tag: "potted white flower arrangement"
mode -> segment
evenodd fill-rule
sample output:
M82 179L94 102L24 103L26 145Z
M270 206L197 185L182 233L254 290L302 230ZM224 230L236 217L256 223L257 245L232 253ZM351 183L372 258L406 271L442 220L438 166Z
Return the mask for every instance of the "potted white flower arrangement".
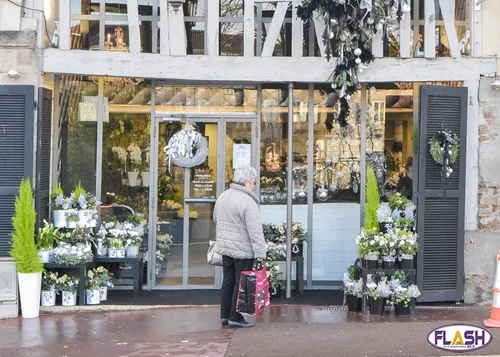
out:
M36 239L38 251L38 255L42 263L49 263L51 253L54 247L54 243L59 243L57 242L61 239L61 235L58 228L55 228L53 224L49 224L48 222L44 220L44 227L39 228L38 233Z
M378 261L380 252L380 242L384 236L383 234L374 234L370 232L363 229L360 234L357 236L355 241L358 246L358 256L363 259L363 264L364 268L369 269L377 269L378 265Z
M401 230L397 230L397 247L399 251L399 257L400 265L401 269L414 269L414 257L419 250L418 239L418 234L411 231Z
M383 269L396 269L397 247L397 240L395 235L392 232L384 234L381 233L377 236L380 236L379 247L379 251L382 258L383 265Z
M269 284L269 290L270 298L273 299L281 296L281 285L283 278L283 273L279 272L279 265L275 264L266 263L265 265L267 270L267 276Z
M51 205L53 218L53 223L56 228L62 228L66 227L67 222L66 221L67 216L67 212L71 207L71 202L68 198L64 197L64 193L59 183L56 186L55 190L51 193L50 198Z
M129 155L130 163L131 161L132 170L128 170L127 175L128 173L129 186L137 186L138 184L139 166L141 165L142 161L142 152L139 146L138 147L135 143L131 143L127 148Z
M410 305L415 299L421 295L417 285L407 283L405 272L399 271L394 273L393 277L389 283L392 291L390 302L395 308L396 315L408 315L410 311Z
M127 150L125 148L118 146L114 146L111 150L116 156L123 167L121 170L121 172L122 184L126 184L126 180L124 177L124 172L126 171L126 167L128 156Z
M388 202L382 202L379 206L376 212L377 219L379 223L379 228L381 233L386 233L391 230L393 222L392 215L392 210L390 207Z
M114 237L110 239L109 243L108 254L110 258L121 258L125 257L125 251L124 244L122 238L116 237Z
M43 274L41 288L41 306L55 306L56 300L57 286L59 281L57 272L44 272Z
M94 270L89 270L88 269L85 283L86 287L86 303L90 305L100 304L100 292L99 288L100 286L100 282Z
M74 207L78 208L78 225L81 227L96 227L96 218L97 208L100 203L95 196L85 191L85 189L81 185L80 182L75 188L73 192Z
M170 247L173 241L173 236L170 234L160 234L160 230L159 225L157 229L156 242L156 246L155 271L157 276L162 270L166 270L167 266L168 255L170 250ZM144 251L144 263L148 262L148 251Z
M365 294L368 296L368 300L371 314L382 315L384 314L386 301L391 296L392 292L387 280L387 277L382 273L378 273L373 276L368 276L366 286L366 290Z
M71 277L66 274L59 278L57 288L62 294L62 306L75 306L77 302L77 294L79 283L79 279L76 277Z
M66 228L68 228L72 229L76 228L80 220L78 213L79 212L75 209L71 209L66 211L65 210L66 218Z
M54 249L51 256L51 261L56 264L65 265L75 265L79 264L93 261L93 255L92 250L89 244L72 245L68 243L64 242L60 242L57 248Z
M100 266L94 270L94 273L98 282L100 297L100 302L108 300L107 299L108 287L112 288L113 287L114 287L113 283L111 282L111 278L107 269L102 266Z
M127 220L123 225L126 232L126 241L125 245L127 256L132 257L138 256L140 247L142 243L145 232L146 221L142 218L136 215L132 215L127 218Z
M344 291L348 307L348 312L360 312L362 304L363 284L363 280L360 276L359 267L354 265L349 267L347 272L344 273L344 277L343 281L344 285Z

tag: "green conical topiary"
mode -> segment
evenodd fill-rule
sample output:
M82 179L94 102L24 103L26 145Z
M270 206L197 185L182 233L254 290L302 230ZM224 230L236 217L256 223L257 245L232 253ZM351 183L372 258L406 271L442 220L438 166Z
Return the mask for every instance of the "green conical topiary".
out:
M43 264L39 259L37 249L35 243L35 238L36 212L33 206L33 195L30 180L26 179L21 182L19 194L16 198L15 203L15 214L12 218L14 231L11 236L12 248L10 254L16 261L17 269L19 273L35 273L43 271Z
M373 230L377 232L379 231L379 225L376 213L378 208L380 204L380 196L378 188L376 176L373 167L369 166L367 170L366 197L365 213L364 224L364 228L368 230Z

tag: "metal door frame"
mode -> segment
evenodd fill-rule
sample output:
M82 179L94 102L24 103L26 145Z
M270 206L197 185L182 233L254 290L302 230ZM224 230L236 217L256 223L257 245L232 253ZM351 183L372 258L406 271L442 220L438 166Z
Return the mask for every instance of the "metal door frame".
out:
M151 176L150 180L149 205L149 219L148 252L148 261L152 262L156 260L156 242L158 183L158 159L159 139L157 135L160 123L181 122L188 118L194 122L217 124L218 141L217 166L216 175L217 179L216 192L217 197L225 190L226 128L226 123L250 122L252 126L251 142L252 146L252 165L257 166L260 151L258 146L259 136L257 113L169 113L153 111L151 131L151 150L150 162L155 164L150 165ZM194 203L213 203L216 199L202 199L190 198L190 170L184 170L184 214L183 239L182 285L156 286L156 279L155 268L153 264L148 265L148 288L163 290L188 289L207 289L220 288L222 284L222 267L215 267L214 285L188 285L189 273L189 204Z

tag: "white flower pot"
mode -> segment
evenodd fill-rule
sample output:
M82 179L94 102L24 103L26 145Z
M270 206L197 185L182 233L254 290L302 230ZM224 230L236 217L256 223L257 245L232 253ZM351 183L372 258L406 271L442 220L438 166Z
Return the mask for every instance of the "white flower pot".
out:
M127 173L128 176L129 186L137 186L137 181L139 172L135 171L132 171Z
M76 306L77 300L77 293L75 292L62 291L62 305L65 306Z
M79 220L78 225L82 227L90 228L91 227L95 227L95 221L93 218L95 211L93 210L79 210L78 213Z
M131 245L127 247L127 249L126 253L127 257L137 257L139 253L139 246L137 245Z
M142 179L142 185L146 187L149 187L150 183L150 172L143 172L141 173Z
M111 258L116 258L117 256L117 249L109 248L108 251L108 256Z
M125 256L125 249L117 249L117 258L124 258Z
M54 210L53 213L53 221L54 227L59 228L65 228L67 224L66 217L67 210Z
M56 302L56 293L54 288L53 290L47 291L41 291L41 306L55 306Z
M72 228L70 229L76 228L78 222L74 221L67 221L67 225L65 226L68 228Z
M41 289L42 271L37 273L18 273L18 277L20 294L21 305L22 315L23 318L35 318L39 316L40 298Z
M100 302L100 293L99 289L94 289L96 290L86 290L86 304L91 305L99 304Z
M128 179L122 178L122 185L128 185Z
M101 287L99 288L100 296L100 301L106 301L107 299L108 288L107 286L105 287Z
M45 250L43 249L38 251L38 256L41 262L44 263L49 263L50 261L50 250Z

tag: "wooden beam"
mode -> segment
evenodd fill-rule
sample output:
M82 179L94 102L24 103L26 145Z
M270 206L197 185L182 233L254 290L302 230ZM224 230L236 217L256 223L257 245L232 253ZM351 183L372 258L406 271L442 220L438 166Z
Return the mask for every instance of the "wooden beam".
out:
M315 11L313 14L313 19L316 37L318 46L320 51L321 57L326 57L326 55L325 46L323 42L322 35L325 30L326 26L323 17L320 13Z
M253 57L255 54L255 5L253 0L245 0L244 3L244 56L249 57Z
M400 26L400 58L410 58L411 54L411 43L410 45L411 37L411 12L403 13L403 17Z
M325 83L334 69L336 61L334 57L329 63L322 57L267 57L197 56L193 55L182 57L143 53L136 55L124 52L70 50L47 49L44 53L43 72L82 75L166 79L171 80L208 82L206 81L247 82L302 82ZM495 58L464 58L438 58L432 61L421 58L402 59L398 58L385 58L376 60L360 75L359 82L383 82L453 81L480 75L490 76L495 74L497 67Z
M187 41L185 25L184 20L184 15L182 9L179 9L176 13L171 6L169 6L168 16L169 28L169 32L170 54L176 56L183 56L187 55Z
M292 3L292 57L303 57L303 39L304 33L303 28L304 24L302 20L297 15L297 7L303 2L295 0Z
M70 0L60 0L59 3L59 48L62 50L69 50L71 47L71 36L70 13Z
M210 6L207 6L206 10L206 15L207 23L206 21L205 40L205 55L210 56L218 56L219 52L219 10L220 0L210 0Z
M272 57L273 53L281 28L285 18L287 9L289 4L289 1L277 3L273 18L265 41L262 53L262 57Z
M161 8L160 15L160 55L170 55L170 43L169 28L168 11L168 7L167 0L159 0L160 10Z
M439 0L440 7L444 22L447 36L448 43L450 50L452 58L457 58L461 57L458 39L454 22L455 18L453 10L449 0Z
M129 41L129 47L130 53L137 54L141 52L140 33L139 23L138 2L137 0L127 0L127 15L128 19Z
M436 51L435 30L435 4L434 0L425 0L424 7L424 19L425 23L424 36L424 54L426 58L435 58ZM414 39L415 45L418 39Z

